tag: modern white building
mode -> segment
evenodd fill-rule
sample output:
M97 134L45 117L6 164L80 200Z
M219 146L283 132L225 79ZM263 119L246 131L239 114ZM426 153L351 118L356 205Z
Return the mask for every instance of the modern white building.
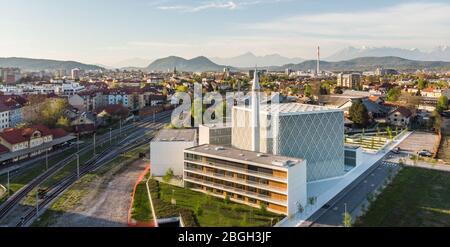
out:
M257 143L259 152L298 158L305 159L307 162L308 181L315 181L340 176L345 173L344 158L344 111L337 109L331 109L326 107L294 103L285 103L283 104L261 105L259 117L260 119L260 125L258 133L259 137ZM232 111L232 146L240 149L253 150L252 144L253 140L252 108L243 104L242 106L235 106Z
M203 125L199 125L199 145L210 144L214 145L229 146L231 145L231 125L219 124L207 124Z
M164 176L169 169L172 169L176 176L183 176L184 153L183 155L185 149L193 147L197 145L196 129L162 129L150 143L151 174L155 176Z
M299 206L305 207L307 202L306 169L306 161L289 157L261 153L233 148L214 145L203 145L191 148L185 150L184 181L185 187L218 197L224 198L227 196L233 201L255 207L259 209L263 203L269 211L286 215L294 215L298 210Z

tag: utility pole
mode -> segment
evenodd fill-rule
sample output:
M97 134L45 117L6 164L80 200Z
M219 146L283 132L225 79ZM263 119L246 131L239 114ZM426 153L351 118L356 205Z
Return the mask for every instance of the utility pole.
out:
M94 133L93 138L93 143L94 157L96 154L96 133Z
M7 197L9 197L10 193L10 171L8 171L7 174Z
M79 164L80 166L79 161L79 154L75 154L77 158L77 179L81 178L80 177L80 169Z
M46 172L48 169L48 148L46 151Z
M119 129L120 133L120 136L122 136L122 119L120 119L120 131Z
M36 217L38 217L39 211L39 188L37 188L36 195Z
M79 151L79 133L77 133L77 154Z

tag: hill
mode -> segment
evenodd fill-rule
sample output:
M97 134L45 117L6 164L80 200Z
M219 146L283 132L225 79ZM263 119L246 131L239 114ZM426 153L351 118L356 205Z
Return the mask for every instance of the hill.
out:
M173 56L164 58L158 59L151 63L147 68L147 70L152 71L159 71L163 72L172 71L175 67L178 71L193 72L219 71L222 71L226 66L219 65L213 62L207 58L203 56L197 57L189 60L179 57Z
M88 71L91 70L104 70L104 68L99 66L95 65L84 64L79 62L73 61L64 61L44 59L21 58L15 57L10 57L6 58L0 58L0 67L16 67L28 71L56 70L64 69L68 71L77 68Z

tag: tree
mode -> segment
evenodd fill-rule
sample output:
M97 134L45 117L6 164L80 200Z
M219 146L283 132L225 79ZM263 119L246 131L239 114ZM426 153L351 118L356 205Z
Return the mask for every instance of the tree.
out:
M387 100L390 101L398 101L398 99L399 99L401 95L401 91L400 88L393 88L389 89L389 90L387 94Z
M448 100L447 96L443 95L439 97L437 102L436 111L438 111L439 113L443 113L442 112L447 110L448 108Z
M369 117L368 112L362 101L358 101L354 103L353 103L351 107L350 106L349 114L350 120L354 122L357 125L361 127L365 127L368 125L369 121Z
M387 133L389 137L390 140L394 139L393 138L393 134L391 129L389 125L387 128Z
M312 95L312 88L308 83L305 87L304 91L304 95L307 97L311 97Z
M68 129L70 126L70 122L68 118L64 116L61 116L58 120L56 124L56 127L62 128L64 129Z
M188 92L188 87L183 85L180 85L176 87L176 92Z
M224 199L224 204L227 205L230 203L230 196L227 194Z
M267 211L267 205L265 203L261 202L260 205L260 209L261 213L265 214Z
M351 215L347 212L345 212L344 215L343 223L344 227L351 227L352 225L352 219Z
M172 179L174 175L174 173L172 169L170 168L169 168L166 173L163 177L163 181L167 183L169 183Z
M421 90L422 90L427 87L427 82L422 78L421 77L418 81L418 89Z
M65 110L68 108L68 104L67 100L63 99L52 99L54 100L49 100L45 101L39 113L38 114L38 118L33 120L33 122L41 124L43 124L50 127L54 127L57 125L58 121L61 117L64 117Z

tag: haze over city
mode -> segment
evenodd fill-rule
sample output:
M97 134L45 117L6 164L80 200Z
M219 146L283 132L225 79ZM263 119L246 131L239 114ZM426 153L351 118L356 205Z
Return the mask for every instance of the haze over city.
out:
M87 1L54 1L50 0L34 1L19 0L15 1L0 0L0 5L7 5L9 9L0 15L0 29L4 35L0 40L0 57L25 57L67 60L75 60L87 63L112 66L126 62L143 64L158 58L173 55L190 58L202 55L209 57L232 57L251 51L257 55L279 54L286 57L315 58L315 47L319 44L322 48L322 56L327 57L348 46L363 47L393 47L405 49L417 48L427 52L439 46L449 45L450 35L450 1L358 1L354 0L336 1L252 0L216 1L138 0L134 1L114 0Z

